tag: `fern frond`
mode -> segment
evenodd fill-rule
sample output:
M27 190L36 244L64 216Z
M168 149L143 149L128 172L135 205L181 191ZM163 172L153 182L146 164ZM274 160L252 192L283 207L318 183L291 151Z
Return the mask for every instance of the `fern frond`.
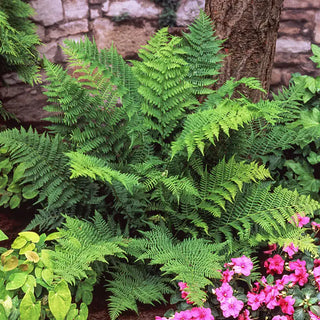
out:
M161 265L160 270L166 275L174 275L174 279L187 282L190 289L190 299L198 305L203 305L203 300L207 296L203 290L205 286L211 283L211 278L220 278L219 268L223 258L219 253L222 247L221 245L213 244L203 239L186 239L181 242L174 242L169 232L160 228L154 228L154 230L147 232L143 232L144 239L134 239L129 245L128 252L137 256L139 260L150 260L149 265Z
M65 154L70 160L69 164L70 164L72 174L70 178L85 177L89 177L95 180L98 178L102 180L111 184L113 180L121 182L131 193L133 187L139 185L139 177L131 174L122 173L109 167L106 162L96 157L86 155L79 152L70 152Z
M165 302L164 294L172 293L172 291L166 282L164 278L150 273L144 265L137 265L139 264L132 265L119 263L114 266L115 271L111 273L113 280L108 281L106 288L112 293L108 301L109 313L111 320L115 320L124 310L133 310L138 314L137 300L142 303L154 305L154 302Z
M186 80L193 84L193 92L197 95L211 94L212 90L208 88L217 81L216 77L219 73L224 55L220 53L222 41L215 37L212 28L212 23L209 17L201 10L199 15L189 27L190 33L183 33L183 38L182 47L185 52L183 57L188 63L190 68Z

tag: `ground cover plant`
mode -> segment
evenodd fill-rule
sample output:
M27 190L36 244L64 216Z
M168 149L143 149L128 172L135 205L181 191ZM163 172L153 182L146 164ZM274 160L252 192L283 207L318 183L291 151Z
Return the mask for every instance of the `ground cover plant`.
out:
M272 164L269 156L291 146L288 138L294 133L297 141L314 139L315 126L301 123L304 113L300 106L306 89L296 85L281 93L274 100L255 103L236 91L242 84L253 90L263 90L255 78L231 79L216 90L210 88L215 81L223 57L220 53L221 41L215 38L210 19L202 12L182 37L170 36L167 28L159 30L139 52L139 61L125 62L113 47L99 51L94 43L86 39L80 42L66 41L63 49L69 58L69 71L44 60L48 82L47 88L48 104L46 110L52 112L47 132L41 134L33 129L16 128L0 132L0 143L6 158L1 163L5 171L20 169L9 184L26 193L19 201L33 200L38 212L27 228L46 232L59 228L48 246L45 234L25 252L24 247L30 245L24 233L2 254L0 304L5 311L4 320L30 316L36 319L48 317L54 319L85 318L93 283L97 279L104 281L109 295L109 313L112 320L128 309L138 311L137 302L152 304L166 300L166 295L175 292L178 283L188 301L194 303L192 311L175 315L173 319L211 319L218 316L206 305L211 298L210 289L222 278L220 270L234 258L250 265L250 272L243 272L247 285L260 278L257 252L268 244L276 244L279 248L291 246L306 254L319 254L314 238L298 221L312 217L320 207L318 202L307 194L284 188L274 166L270 172L265 164ZM58 314L50 300L54 292L63 287L64 312ZM7 192L9 198L14 196L7 181L3 180L2 193ZM21 270L26 261L33 266L31 271ZM25 310L26 301L33 307L28 316ZM226 318L241 316L235 312L222 315ZM88 288L85 294L80 294L74 287ZM20 279L18 286L11 283L16 276ZM13 261L14 269L5 267ZM49 308L45 303L49 298Z

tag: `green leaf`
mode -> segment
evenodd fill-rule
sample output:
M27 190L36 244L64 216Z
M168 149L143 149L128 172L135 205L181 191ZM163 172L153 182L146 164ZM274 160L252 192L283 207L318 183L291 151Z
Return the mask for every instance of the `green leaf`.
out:
M8 180L8 177L5 173L4 175L0 177L0 188L5 188L7 184Z
M2 193L2 194L0 198L0 206L2 206L8 203L10 199L10 194L6 192Z
M8 239L8 238L4 232L0 230L0 241L3 241Z
M0 301L0 320L8 320L7 316L6 315L5 309L1 303Z
M314 305L313 304L310 308L310 311L316 315L316 316L320 317L320 306Z
M18 258L14 256L13 256L8 259L6 259L4 265L3 270L6 271L10 271L14 269L18 266L19 262Z
M7 189L7 191L14 193L19 193L21 192L21 188L19 184L16 184L11 182Z
M30 291L28 291L23 298L20 305L20 314L21 320L37 320L40 318L41 310L41 301L35 302L35 298L33 293Z
M35 232L27 231L25 232L20 232L19 234L20 236L25 238L25 239L34 243L38 243L40 239L40 236Z
M61 233L59 232L54 232L50 234L45 238L45 241L49 241L58 239L62 237Z
M81 303L80 307L80 311L79 316L75 319L80 320L87 320L88 316L88 308L86 304L85 303Z
M43 269L41 275L43 280L49 285L51 285L53 280L53 272L51 270L47 269Z
M68 313L66 317L66 320L72 320L76 319L76 318L78 315L78 311L77 307L75 303L73 303L70 308Z
M28 186L24 186L22 190L22 196L26 199L32 199L36 197L39 193L39 191L35 189L34 188L32 185L26 185Z
M56 319L57 320L64 320L64 319L68 312L70 308L71 304L71 294L69 288L67 284L63 279L61 282L56 285L53 291L49 291L48 301L50 310Z
M22 198L18 195L16 194L12 196L9 202L9 205L11 209L15 209L16 208L20 205L21 199Z
M15 290L23 286L25 283L27 279L28 274L24 272L18 272L11 274L9 277L8 282L6 286L6 290Z
M23 163L21 163L15 168L13 176L12 183L16 183L17 182L23 177L25 170L25 164Z
M11 248L16 249L20 249L24 247L27 243L27 240L24 238L20 236L18 236L14 241L11 246Z
M305 318L305 314L303 309L301 308L297 308L299 309L296 309L293 316L294 320L304 320Z
M36 284L36 279L33 275L29 275L28 274L27 279L25 283L22 287L23 292L25 292L26 293L29 289L32 293L33 292L35 287L36 287L37 283Z

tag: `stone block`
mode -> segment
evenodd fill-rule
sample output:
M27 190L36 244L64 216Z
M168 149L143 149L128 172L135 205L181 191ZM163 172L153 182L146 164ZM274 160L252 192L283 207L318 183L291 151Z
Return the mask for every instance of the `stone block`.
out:
M287 9L289 10L284 10L281 12L280 21L284 21L291 20L302 22L307 22L314 21L315 15L315 11L313 10L301 10Z
M45 26L49 26L59 22L63 20L63 9L61 0L34 0L30 2L31 6L35 9L36 13L36 14L33 18L35 21L39 22Z
M89 8L88 9L88 4L86 0L64 0L63 2L65 17L68 20L79 20L87 17Z
M275 54L274 65L276 67L286 67L294 65L303 65L307 64L311 62L309 53L294 53L282 52L278 52Z
M280 83L281 83L281 69L275 68L273 68L271 78L271 85L276 85Z
M115 17L120 16L124 14L128 14L132 18L140 18L157 19L162 10L159 6L157 6L152 2L148 0L127 0L123 1L118 1L110 2L108 1L103 4L102 10L105 16L111 17Z
M319 0L284 0L283 5L284 8L295 8L293 9L302 8L319 8Z
M141 45L145 45L150 38L152 34L154 34L157 28L150 23L146 21L142 22L144 23L138 27L130 24L120 24L122 25L114 24L110 19L104 18L98 18L92 22L93 35L99 49L106 48L110 48L112 41L119 52L123 57L135 55L139 49Z
M15 97L25 92L25 85L14 85L12 86L0 87L0 100L2 100Z
M63 24L61 24L57 27L49 30L48 33L48 37L51 39L55 39L63 37L70 35L82 33L86 33L89 31L88 26L88 21L87 19L83 19L81 20L77 20L73 21Z
M290 22L281 22L279 26L278 33L281 34L288 35L292 35L299 34L300 32L300 28L299 24L292 21L288 21Z
M92 20L97 18L101 16L100 15L99 9L90 9L90 19Z
M205 4L205 0L181 0L177 12L177 26L184 26L188 25L194 21L194 20L198 15L200 11L200 9L204 9Z
M45 41L46 39L45 32L45 28L41 25L39 24L35 27L37 27L36 32L39 37L41 41Z
M314 36L314 40L316 43L320 43L320 10L318 11L317 12L315 17L315 21Z
M277 39L276 48L276 52L287 52L296 53L303 52L307 52L311 50L311 42L308 40L303 39L299 40L298 40L294 38L285 37L281 37Z
M106 1L107 0L89 0L89 3L92 4L100 4Z
M7 85L13 85L21 83L23 83L23 82L19 77L17 73L13 72L11 73L9 73L2 75L2 78Z
M51 41L53 42L45 43L37 47L38 53L39 51L40 56L44 56L49 60L52 62L56 62L55 58L57 53L58 47L57 43L55 41Z
M26 90L22 93L4 102L3 104L6 110L15 114L18 119L23 123L40 123L44 121L42 119L49 116L48 112L43 110L43 108L47 103L47 98L42 92L40 88L37 88L37 93L31 95L26 85Z

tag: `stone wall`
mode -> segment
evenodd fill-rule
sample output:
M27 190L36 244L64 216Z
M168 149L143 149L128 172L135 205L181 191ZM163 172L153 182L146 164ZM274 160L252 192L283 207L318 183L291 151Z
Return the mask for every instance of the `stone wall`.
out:
M315 76L320 74L314 63L308 58L312 55L311 44L315 44L320 45L320 0L284 0L284 7L282 11L279 30L273 71L272 76L272 90L275 90L282 85L288 85L291 74L297 72L310 75Z
M69 39L79 40L87 36L91 39L94 38L99 48L111 47L112 41L120 53L127 59L135 58L138 48L145 43L158 28L158 19L163 9L150 0L31 0L30 3L38 13L33 18L38 28L37 31L43 43L39 48L40 53L45 55L50 61L58 63L65 64L66 58L61 48L64 40ZM287 84L292 72L316 75L315 65L309 60L311 53L311 43L320 44L320 5L319 0L285 0L281 19L275 64L272 76L272 86L274 90L282 84ZM9 74L3 77L9 86L0 88L0 98L8 111L14 112L22 122L37 124L47 114L41 109L46 103L46 98L42 93L43 89L39 86L32 87L27 86L17 79L16 74ZM181 0L177 13L177 27L184 27L192 22L199 12L200 8L204 8L204 0Z

